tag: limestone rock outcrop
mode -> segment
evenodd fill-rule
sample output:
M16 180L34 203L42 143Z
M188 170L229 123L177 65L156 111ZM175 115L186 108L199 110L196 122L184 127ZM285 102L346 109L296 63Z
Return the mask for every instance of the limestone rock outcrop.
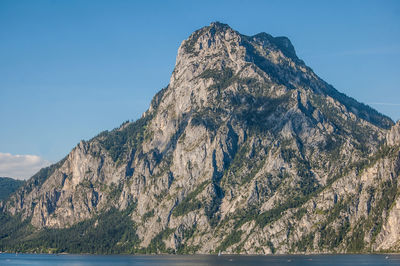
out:
M101 133L93 139L79 143L66 158L54 165L40 171L2 205L2 212L28 219L35 228L67 228L114 208L124 212L134 223L138 239L137 250L152 247L151 252L181 252L208 253L221 251L249 254L320 252L358 252L388 250L399 250L400 207L399 189L399 161L400 126L373 109L339 92L321 79L298 57L289 39L262 33L252 36L243 35L224 24L216 22L195 32L181 44L169 85L154 96L149 108L139 120L122 124L119 128Z

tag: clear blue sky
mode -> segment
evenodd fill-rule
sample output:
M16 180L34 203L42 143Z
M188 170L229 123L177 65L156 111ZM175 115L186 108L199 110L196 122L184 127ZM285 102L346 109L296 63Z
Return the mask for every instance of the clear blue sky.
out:
M105 129L111 130L126 120L137 119L148 107L152 96L160 89L168 84L170 75L173 69L177 50L182 40L188 37L193 31L214 21L220 21L249 36L263 31L276 36L286 36L290 38L299 56L320 76L339 90L375 108L395 120L400 119L400 1L178 1L28 1L0 0L0 153L23 154L34 154L52 162L62 159L81 139L89 139Z

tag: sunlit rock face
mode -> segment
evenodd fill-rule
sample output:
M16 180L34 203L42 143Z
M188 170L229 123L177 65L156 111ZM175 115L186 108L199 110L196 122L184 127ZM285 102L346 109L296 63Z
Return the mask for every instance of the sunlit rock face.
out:
M121 210L134 221L139 242L138 248L145 248L156 241L162 242L153 252L183 252L206 253L222 251L247 254L318 252L352 252L382 250L399 250L400 202L398 190L400 129L387 117L339 92L321 79L298 57L289 39L262 33L246 37L222 23L213 23L193 33L181 44L169 85L155 95L148 110L138 121L125 123L115 130L101 133L92 139L78 144L65 159L33 176L24 187L3 204L3 211L30 219L35 228L66 228L114 208Z
M390 145L400 145L400 121L398 121L391 129L388 134L387 137L387 144Z

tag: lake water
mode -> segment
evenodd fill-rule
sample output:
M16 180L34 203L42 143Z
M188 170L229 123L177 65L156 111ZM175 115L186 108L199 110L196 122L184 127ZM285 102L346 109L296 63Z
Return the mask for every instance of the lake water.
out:
M251 256L229 255L216 256L214 255L182 255L134 256L116 256L112 255L108 256L94 255L46 255L42 254L38 255L34 254L0 254L0 265L70 265L74 266L105 265L117 266L122 265L155 266L163 265L192 266L217 266L268 265L294 265L298 266L309 265L323 265L327 266L334 265L347 265L352 266L361 265L366 266L371 265L400 265L400 255L289 255Z

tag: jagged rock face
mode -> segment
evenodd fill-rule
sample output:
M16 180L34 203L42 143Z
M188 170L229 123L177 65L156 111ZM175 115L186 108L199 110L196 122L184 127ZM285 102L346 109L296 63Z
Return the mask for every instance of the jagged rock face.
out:
M388 145L399 145L400 143L400 121L398 121L391 129L388 134L387 137L387 141Z
M16 195L6 206L6 210L14 214L21 212L24 217L32 217L32 224L37 227L67 227L81 220L88 218L99 209L107 207L108 203L107 196L112 188L112 183L117 183L125 175L118 172L118 168L108 155L104 155L105 151L101 149L95 140L90 143L81 142L76 146L66 158L61 161L56 165L51 167L48 171L41 171L29 180L27 186Z
M87 142L81 142L64 160L31 178L26 186L3 205L4 211L14 214L21 213L24 218L32 217L31 223L37 227L64 228L114 207L124 210L131 206L130 217L136 224L141 247L146 247L158 240L164 243L156 252L176 251L206 253L222 250L241 253L336 252L394 249L399 247L398 187L399 161L399 139L398 124L389 131L393 123L390 119L338 92L319 78L298 58L290 41L284 37L275 38L265 33L249 37L240 34L222 23L214 23L192 34L179 48L175 68L169 85L155 96L148 111L137 122L127 123L110 132L104 132Z

